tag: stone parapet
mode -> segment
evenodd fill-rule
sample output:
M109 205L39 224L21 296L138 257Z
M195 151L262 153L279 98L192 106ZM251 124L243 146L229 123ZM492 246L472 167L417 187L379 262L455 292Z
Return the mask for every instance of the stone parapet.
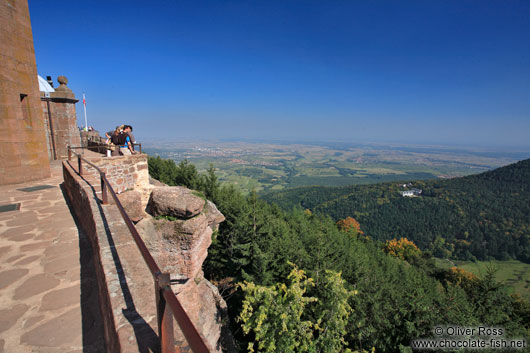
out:
M121 193L128 190L142 190L149 187L149 179L147 159L147 155L143 154L136 154L138 155L109 157L93 158L86 158L92 163L97 166L100 170L106 174L106 177L116 193ZM95 177L99 179L99 172L89 165L84 165L84 170ZM143 203L147 204L147 198Z
M94 259L99 286L100 307L103 319L108 352L137 352L160 351L157 335L157 322L153 278L115 205L101 205L97 197L99 179L88 173L80 177L69 163L76 164L75 162L63 162L64 180L65 189L81 227L90 239L94 253ZM173 239L160 239L152 218L144 218L137 225L138 231L151 251L156 247L159 251L151 252L162 271L171 269L172 263L164 263L163 256L168 256L167 260L177 261L178 272L187 272L186 275L172 273L171 278L180 284L173 284L172 288L184 309L205 340L211 351L221 353L224 346L230 353L234 351L230 334L225 332L228 320L226 304L215 287L204 278L200 268L207 254L207 248L211 241L212 229L222 217L221 213L215 215L210 206L207 214L202 213L182 222L167 223L168 227L175 227L189 236L179 239L179 234L169 231ZM186 352L190 349L178 325L175 322L175 343L180 352ZM146 160L140 156L95 159L95 163L113 162L106 167L119 160ZM153 231L140 226L144 224ZM180 257L185 258L179 262Z
M98 293L101 317L103 318L104 333L107 352L121 352L120 341L117 330L117 324L114 318L114 307L118 306L115 299L113 304L110 296L108 285L110 281L109 276L116 277L112 270L112 265L105 253L108 252L109 245L103 236L105 233L105 225L102 218L93 212L99 209L98 202L93 195L89 185L80 177L67 162L63 162L63 174L65 190L76 217L81 227L89 239L91 243L93 251L94 264L99 293Z
M160 351L160 344L156 334L157 330L156 305L153 277L142 258L140 252L118 210L115 205L102 205L96 195L94 183L89 176L80 177L68 162L63 162L64 187L81 228L86 234L92 245L96 276L98 283L100 309L103 322L106 347L106 353L123 353L156 352Z
M67 146L77 147L81 145L80 133L77 126L75 102L76 104L77 100L73 99L53 98L41 97L41 105L44 116L44 121L46 129L46 137L48 145L48 153L50 159L66 159L68 154Z
M94 145L97 144L97 145L104 144L106 139L102 138L100 135L99 131L80 131L81 146L85 147L89 147Z

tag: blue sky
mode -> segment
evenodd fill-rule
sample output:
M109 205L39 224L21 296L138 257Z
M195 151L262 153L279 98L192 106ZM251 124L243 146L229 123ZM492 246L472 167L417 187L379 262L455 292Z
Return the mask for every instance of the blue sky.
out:
M121 123L133 124L138 139L168 138L183 139L206 138L263 138L459 144L530 147L530 1L447 1L323 1L61 1L29 0L38 72L42 76L66 75L78 99L86 92L89 124L103 132ZM78 103L78 123L83 124L83 106Z

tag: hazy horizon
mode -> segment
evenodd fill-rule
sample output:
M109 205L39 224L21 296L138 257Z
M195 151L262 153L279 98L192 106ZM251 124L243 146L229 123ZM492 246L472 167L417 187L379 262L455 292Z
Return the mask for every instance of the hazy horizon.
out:
M228 137L210 138L199 136L194 137L190 136L179 138L151 136L142 134L142 142L150 145L154 145L162 143L167 144L173 144L184 143L188 144L199 143L228 143L232 142L237 143L276 144L286 145L291 144L331 144L335 143L339 144L352 145L368 146L372 145L377 146L395 146L399 147L410 146L414 146L420 148L431 148L431 147L443 149L464 149L468 151L476 150L481 151L515 152L528 153L530 159L530 144L526 145L473 143L449 143L441 141L412 142L401 140L378 140L358 139L358 140L331 138L291 137L279 138L269 137L254 138L244 137Z

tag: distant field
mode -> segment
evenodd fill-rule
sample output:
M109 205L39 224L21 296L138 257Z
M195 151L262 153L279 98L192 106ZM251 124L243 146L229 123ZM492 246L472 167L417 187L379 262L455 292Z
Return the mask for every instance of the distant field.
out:
M492 268L496 271L495 276L496 280L506 285L512 293L516 293L526 298L530 299L530 264L526 264L516 260L502 261L479 261L475 262L457 261L452 262L447 260L436 259L436 265L441 268L451 268L453 263L458 267L475 274L478 276L482 276L487 272L488 268Z
M186 159L195 164L200 171L206 170L211 162L216 167L220 181L236 184L245 194L253 190L264 193L269 191L295 187L316 185L327 186L342 186L358 184L368 184L389 181L403 181L438 178L448 178L478 173L511 163L523 158L529 154L513 152L503 153L470 149L466 150L443 147L434 147L341 143L259 143L235 141L218 141L214 142L192 142L144 143L144 149L150 155L173 159L177 162Z

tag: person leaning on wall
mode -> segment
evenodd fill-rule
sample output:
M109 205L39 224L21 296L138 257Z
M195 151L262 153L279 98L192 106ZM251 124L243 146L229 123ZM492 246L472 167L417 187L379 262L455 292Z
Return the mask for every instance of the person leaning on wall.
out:
M124 132L128 134L129 135L132 148L133 152L135 149L134 145L136 142L135 138L132 132L133 131L133 127L130 125L124 125Z
M124 125L124 131L123 131L121 136L120 137L120 145L119 143L120 149L120 154L125 155L129 155L136 154L136 153L133 148L132 138L131 140L130 132L132 132L132 126L128 125Z
M110 131L106 133L106 137L108 138L108 142L112 157L113 156L119 156L120 154L119 148L122 137L123 131L123 125L119 126L118 125L114 131Z

